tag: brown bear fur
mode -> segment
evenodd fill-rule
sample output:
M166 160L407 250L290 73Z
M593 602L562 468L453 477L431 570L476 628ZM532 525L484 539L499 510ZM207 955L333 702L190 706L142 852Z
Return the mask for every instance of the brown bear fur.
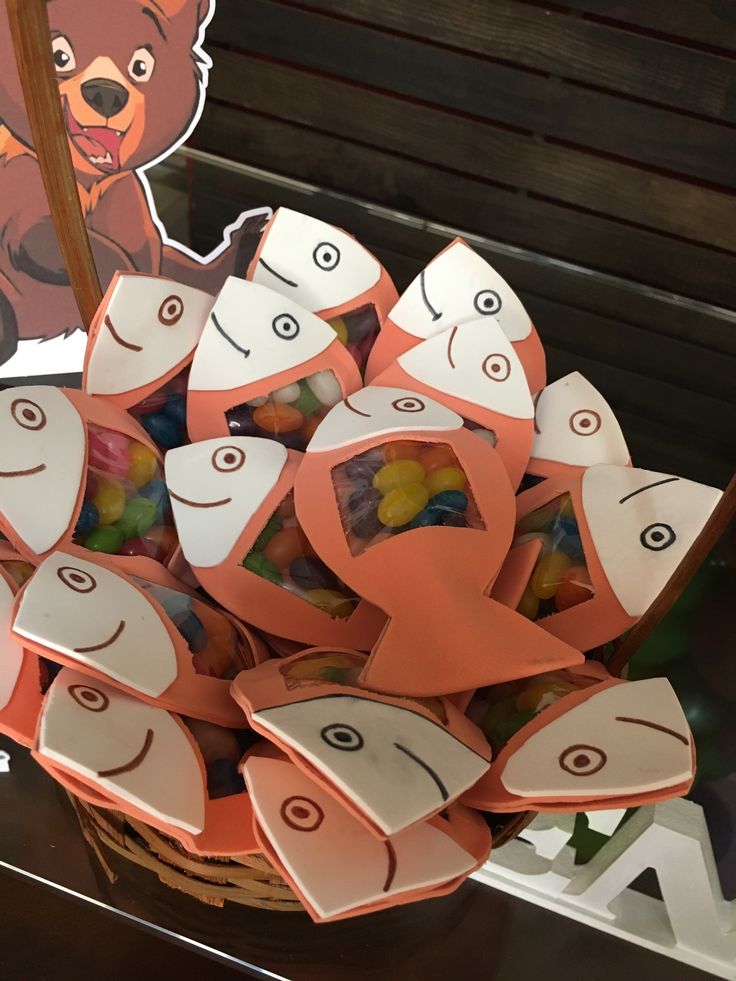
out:
M236 223L226 248L205 266L164 240L151 214L143 180L137 170L168 154L187 134L199 109L206 63L197 46L200 32L209 17L212 0L49 0L47 5L60 90L79 193L103 292L116 270L134 270L163 275L215 293L228 275L244 272L256 248L263 216ZM0 321L0 365L15 353L18 339L52 338L82 327L51 222L15 65L4 3L0 2Z

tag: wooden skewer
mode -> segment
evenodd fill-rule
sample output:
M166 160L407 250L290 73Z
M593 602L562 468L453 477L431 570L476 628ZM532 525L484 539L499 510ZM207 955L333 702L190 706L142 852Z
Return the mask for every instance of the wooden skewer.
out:
M736 475L730 482L707 522L684 558L653 603L635 626L624 637L615 650L607 665L612 675L619 675L627 663L648 638L672 607L736 515Z
M46 0L6 0L6 4L15 53L34 144L54 226L84 329L88 329L102 298L102 294L80 203L61 104L52 53Z

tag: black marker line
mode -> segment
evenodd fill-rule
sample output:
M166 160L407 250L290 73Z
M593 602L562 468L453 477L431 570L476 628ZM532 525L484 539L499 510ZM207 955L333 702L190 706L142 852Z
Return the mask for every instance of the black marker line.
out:
M671 477L652 483L630 493L619 500L619 504L621 504L633 497L649 489L676 481L677 481L681 478L675 477Z
M449 794L444 784L434 770L428 764L405 747L398 743L394 743L395 748L402 752L420 766L431 778L436 785L442 797L443 801L449 800Z
M298 288L298 284L288 279L280 274L271 267L261 258L259 258L259 263L272 275L286 284L294 288Z
M227 342L247 358L250 354L250 349L246 349L237 344L224 330L219 323L213 310L211 317L214 324L219 333L225 338Z
M433 322L435 322L441 318L442 313L436 311L431 304L426 293L425 280L425 271L423 270L420 274L420 285L423 301L432 315Z

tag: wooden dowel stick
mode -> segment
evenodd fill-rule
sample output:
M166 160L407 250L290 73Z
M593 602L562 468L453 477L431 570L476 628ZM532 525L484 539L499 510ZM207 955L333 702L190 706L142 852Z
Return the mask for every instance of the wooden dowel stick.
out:
M81 207L62 109L53 60L46 0L6 0L12 38L28 116L51 216L84 329L88 329L102 298L101 290Z
M607 665L612 675L619 675L627 663L644 643L673 606L683 591L702 565L709 553L726 530L736 514L736 476L729 484L701 532L656 599L639 621L622 640L609 660Z

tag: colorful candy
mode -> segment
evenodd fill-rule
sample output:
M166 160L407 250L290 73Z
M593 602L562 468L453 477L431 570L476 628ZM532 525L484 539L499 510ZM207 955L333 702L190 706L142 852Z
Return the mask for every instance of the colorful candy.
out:
M335 317L328 322L335 332L341 344L346 346L348 342L348 330L345 321L342 317Z
M590 577L586 566L576 565L570 567L564 574L555 595L555 602L557 609L561 611L592 598L593 590Z
M119 552L124 542L125 537L122 531L113 525L105 525L95 529L88 534L84 542L85 547L90 550L110 554L115 554Z
M254 573L259 576L272 582L277 585L281 585L283 578L282 574L276 566L265 557L262 553L251 551L246 557L243 563L244 567L249 571Z
M134 497L127 501L121 516L115 523L115 527L121 531L125 539L140 537L152 527L156 519L157 505L150 499L143 497Z
M299 529L295 526L284 528L271 537L263 551L263 556L279 570L287 569L293 561L302 555L302 539Z
M541 558L538 562L531 579L531 589L539 599L550 599L555 595L565 573L571 565L571 561L568 555L560 550L556 550Z
M130 443L129 438L123 434L115 431L105 429L92 425L88 425L88 465L95 469L103 471L111 476L120 477L126 477L129 469L129 461L128 450Z
M388 492L381 502L378 507L378 518L383 525L392 528L397 528L410 523L425 506L429 499L429 492L424 484L416 483L407 483Z
M128 448L129 467L126 474L129 480L137 487L147 484L153 479L157 471L157 461L155 456L149 448L137 442L131 442Z
M435 470L428 474L425 480L425 485L429 493L430 498L442 492L454 490L463 491L466 485L466 478L464 472L456 466L446 466Z
M304 421L304 417L299 410L287 404L269 402L257 408L253 413L253 419L260 428L271 434L289 433L300 429Z
M342 593L336 590L320 589L312 589L303 594L304 598L332 617L342 619L349 617L354 609L354 601L347 597Z
M99 522L101 526L113 524L120 518L125 508L126 496L124 488L119 482L100 478L96 493L93 499L93 503L99 514Z
M307 378L307 383L311 391L324 407L331 408L343 399L344 395L339 383L334 373L329 370L324 370L313 374Z
M92 501L85 499L82 503L79 516L75 528L75 534L80 535L87 535L96 528L100 522L100 517L98 509Z
M141 423L153 441L163 449L167 450L183 445L186 441L186 435L183 427L174 422L170 417L162 413L151 413L141 417Z
M372 482L374 487L384 496L391 491L410 484L421 484L426 474L421 464L415 460L407 459L401 459L387 464L376 473Z

